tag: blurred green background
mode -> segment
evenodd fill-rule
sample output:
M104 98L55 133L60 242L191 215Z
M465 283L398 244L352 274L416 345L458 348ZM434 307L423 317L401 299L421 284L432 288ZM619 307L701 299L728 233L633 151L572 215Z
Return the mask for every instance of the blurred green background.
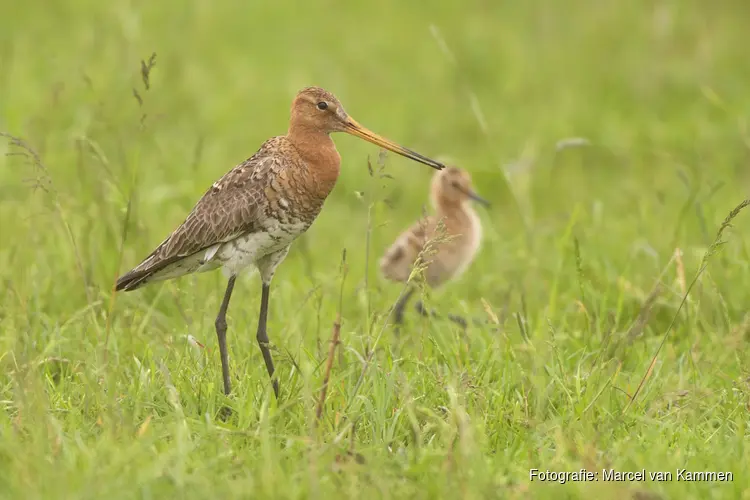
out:
M748 194L750 67L745 36L750 5L730 0L593 1L272 2L0 1L0 131L21 138L41 157L42 169L9 141L1 141L0 198L0 401L0 492L6 498L271 496L304 497L327 494L434 497L587 497L592 492L626 498L638 494L747 498L750 481L737 475L748 458L747 439L748 223L740 213L681 310L680 304L722 221ZM427 297L434 308L489 319L498 315L499 328L473 327L464 335L455 325L411 319L410 335L395 337L383 319L402 289L379 278L376 259L426 205L431 169L390 154L382 167L393 179L368 175L368 158L378 170L379 150L350 136L333 136L343 159L341 177L317 222L292 250L273 282L269 329L285 395L276 407L254 337L260 287L256 276L241 281L229 311L229 340L235 386L235 418L225 424L213 418L223 398L213 323L226 280L218 273L187 277L126 295L110 294L116 276L135 265L175 227L212 182L255 151L264 139L284 133L294 92L311 84L331 90L362 125L426 155L447 159L471 171L478 191L494 204L480 211L486 234L479 258L460 281ZM530 484L527 469L670 469L692 466L695 470L735 470L734 483ZM342 249L347 251L342 338L322 428L313 430L313 413L338 300ZM638 400L623 412L674 318L674 326ZM140 65L154 53L157 60L145 89ZM350 446L363 456L366 464L347 459ZM195 353L186 334L207 346Z

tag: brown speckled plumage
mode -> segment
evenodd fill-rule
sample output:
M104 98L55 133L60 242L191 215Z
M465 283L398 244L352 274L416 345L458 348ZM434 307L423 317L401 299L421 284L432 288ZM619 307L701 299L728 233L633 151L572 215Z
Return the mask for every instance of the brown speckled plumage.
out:
M486 204L472 189L470 174L464 170L452 166L435 173L431 187L431 199L436 214L423 217L402 233L386 251L380 261L381 272L387 279L397 282L407 282L418 259L422 260L423 274L417 277L433 288L438 287L448 281L461 275L474 259L481 243L482 229L479 219L469 202L473 199ZM404 308L412 292L410 291L397 303L394 313L397 323L401 321Z
M231 386L228 369L228 356L225 343L226 325L225 315L237 275L246 267L255 267L259 270L263 286L263 291L257 337L269 374L273 378L274 368L267 345L266 320L270 284L276 268L284 259L292 242L310 227L336 183L340 167L340 157L330 136L331 132L346 132L437 169L443 169L443 165L381 137L363 127L347 114L338 99L330 93L318 87L309 87L299 91L292 104L288 134L270 139L252 156L231 170L209 188L180 226L176 229L142 262L117 280L116 290L134 290L151 282L174 278L185 274L223 268L230 279L216 322L221 355L225 394L229 394ZM278 398L278 383L273 379L274 392Z
M318 180L314 172L287 137L279 136L266 141L257 153L231 170L209 188L182 224L174 231L139 265L118 279L117 290L133 290L159 278L162 271L188 257L205 251L218 243L226 244L244 234L270 231L272 224L281 227L299 227L291 236L297 237L310 226L319 213L327 196L336 183ZM185 274L199 270L186 268L179 274Z

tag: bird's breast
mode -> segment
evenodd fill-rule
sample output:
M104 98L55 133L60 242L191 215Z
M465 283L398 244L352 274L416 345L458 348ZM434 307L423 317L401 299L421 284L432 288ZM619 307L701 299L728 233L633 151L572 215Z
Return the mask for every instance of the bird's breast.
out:
M466 218L462 226L464 226L455 232L460 235L456 241L454 250L455 254L455 260L453 272L453 277L458 277L464 273L475 257L480 247L482 238L482 228L480 219L474 210L470 208L466 210Z
M287 225L292 225L303 222L311 224L320 212L326 199L334 187L338 174L338 165L336 165L336 175L318 170L313 166L301 162L293 168L282 171L269 182L264 193L268 202L267 207L268 215Z

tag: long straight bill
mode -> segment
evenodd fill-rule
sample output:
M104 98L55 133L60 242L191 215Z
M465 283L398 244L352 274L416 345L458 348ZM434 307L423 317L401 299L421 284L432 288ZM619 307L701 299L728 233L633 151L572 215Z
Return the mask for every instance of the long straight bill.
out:
M349 116L346 121L346 132L398 154L429 166L438 170L445 168L443 164L397 144L369 130L361 125Z
M474 191L470 189L465 189L459 188L467 197L477 202L478 202L487 207L491 206L490 202L482 197Z
M473 191L469 191L468 195L470 199L474 200L474 201L478 202L486 207L490 207L491 205L489 201L480 196L475 192Z

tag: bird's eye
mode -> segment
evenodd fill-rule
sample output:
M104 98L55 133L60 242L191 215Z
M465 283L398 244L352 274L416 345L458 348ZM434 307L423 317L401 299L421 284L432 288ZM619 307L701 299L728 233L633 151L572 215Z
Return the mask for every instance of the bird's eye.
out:
M326 102L322 101L317 103L317 108L321 110L325 110L328 108L328 104Z
M458 189L460 186L458 182L456 181L454 181L451 183L452 187L453 187Z

